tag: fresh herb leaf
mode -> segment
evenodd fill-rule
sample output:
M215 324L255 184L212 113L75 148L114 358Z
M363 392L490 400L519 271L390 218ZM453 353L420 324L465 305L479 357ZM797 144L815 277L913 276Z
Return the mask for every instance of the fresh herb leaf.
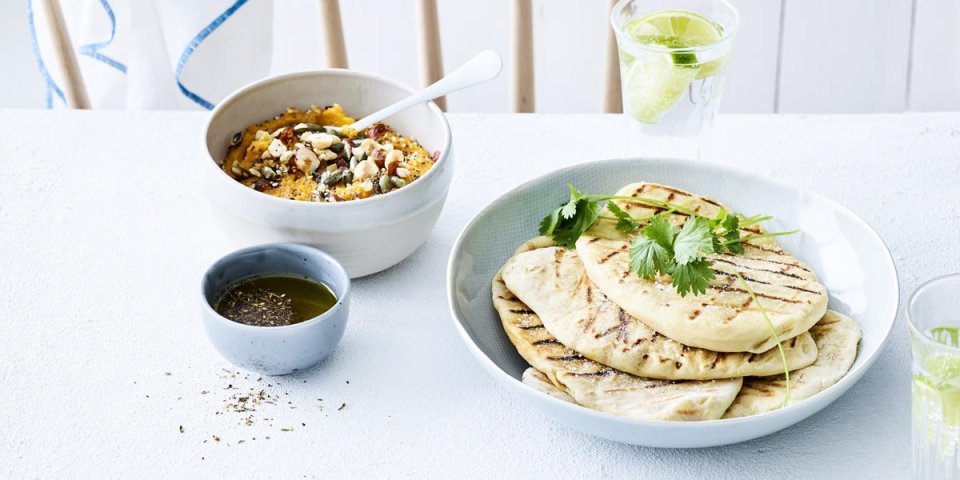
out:
M678 228L671 224L666 216L658 215L653 217L647 225L643 229L642 234L646 237L656 242L670 251L672 256L674 240L678 232Z
M671 253L667 249L660 245L656 241L644 236L640 236L635 239L631 245L629 254L631 271L643 278L649 280L653 280L657 275L664 274L670 271L673 262Z
M739 217L735 214L733 215L725 216L720 223L720 225L725 231L729 232L734 231L738 231L739 227Z
M575 248L576 242L579 238L597 219L599 215L599 203L581 199L576 203L574 208L575 212L572 217L560 219L552 234L557 245L565 246L568 248Z
M608 201L606 205L607 209L617 218L616 230L627 233L636 231L639 227L640 223L616 204Z
M568 185L570 192L570 199L560 210L560 215L565 219L571 219L577 212L578 204L583 199L583 195L572 185Z
M682 297L691 292L696 295L705 293L715 275L711 267L712 263L708 260L704 258L700 258L683 264L676 264L671 274L675 289Z
M724 240L722 244L729 252L736 254L744 254L744 249L739 230L734 230L725 233L723 236Z
M693 216L686 221L673 243L675 262L680 265L684 265L702 258L707 254L715 252L713 243L714 235L708 220L698 216Z
M542 219L540 223L539 232L542 235L552 235L559 221L560 215L560 208L553 211L548 215Z
M652 280L658 275L668 274L672 271L674 263L673 243L677 228L670 224L666 217L659 215L652 218L650 222L643 228L642 233L632 242L629 254L631 271L648 280Z

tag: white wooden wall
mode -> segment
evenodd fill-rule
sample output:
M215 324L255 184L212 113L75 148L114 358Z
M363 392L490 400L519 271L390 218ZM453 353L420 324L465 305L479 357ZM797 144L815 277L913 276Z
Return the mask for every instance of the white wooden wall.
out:
M960 0L731 0L742 14L742 28L736 40L722 110L728 112L840 113L960 110ZM538 112L595 112L600 108L604 31L607 27L606 0L534 0L536 103ZM412 85L417 84L413 0L340 0L351 67L389 75ZM464 61L477 51L489 47L508 54L509 0L438 0L444 61L448 69ZM9 67L0 78L0 107L42 107L43 85L31 55L24 0L11 0L0 3L0 51ZM275 0L275 31L272 73L316 68L323 64L323 51L319 46L315 0ZM451 96L448 101L450 111L508 111L507 74L493 83Z

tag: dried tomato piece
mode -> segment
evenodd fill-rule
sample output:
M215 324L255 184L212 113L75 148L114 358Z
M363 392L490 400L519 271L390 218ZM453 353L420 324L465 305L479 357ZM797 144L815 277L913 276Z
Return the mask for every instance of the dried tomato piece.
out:
M295 144L297 142L298 138L294 131L292 127L285 127L276 137L288 148L292 148Z
M381 136L387 131L387 127L383 123L378 123L368 128L367 137L376 140Z

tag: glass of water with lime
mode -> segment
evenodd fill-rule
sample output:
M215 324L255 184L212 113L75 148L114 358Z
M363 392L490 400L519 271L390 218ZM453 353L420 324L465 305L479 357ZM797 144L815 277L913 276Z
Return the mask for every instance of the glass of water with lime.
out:
M911 297L907 306L907 314L912 347L913 473L913 479L960 480L960 274L954 274L932 280L921 286Z
M611 19L618 43L624 113L632 119L630 138L643 154L697 158L701 157L705 130L709 129L719 106L725 74L733 38L739 26L739 14L726 0L621 0L613 7Z

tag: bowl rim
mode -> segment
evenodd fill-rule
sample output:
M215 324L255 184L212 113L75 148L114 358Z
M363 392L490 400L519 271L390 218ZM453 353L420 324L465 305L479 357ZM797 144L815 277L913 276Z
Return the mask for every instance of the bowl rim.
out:
M255 245L235 250L220 257L205 270L201 277L199 294L202 305L204 316L224 325L244 331L267 335L288 333L308 328L317 323L321 323L338 314L348 303L352 285L352 280L344 266L330 254L313 246L289 242L275 242ZM243 324L229 319L218 313L206 298L203 292L204 285L214 269L224 264L234 261L236 257L244 254L263 250L269 248L276 248L305 255L309 257L319 257L335 267L335 274L343 277L345 281L342 295L337 295L337 301L331 308L319 315L298 323L279 326L259 326ZM231 285L241 280L253 277L246 277L238 279L234 279L229 282Z
M668 426L686 431L749 424L787 416L800 411L803 405L812 405L811 401L837 391L844 392L857 382L876 361L889 340L900 307L899 276L889 248L876 231L865 221L852 211L831 198L813 191L740 168L721 164L701 161L659 157L623 157L580 163L550 171L527 181L501 195L478 212L461 230L451 249L447 264L446 293L451 317L460 336L470 351L493 376L502 382L516 382L515 388L524 387L533 395L575 415L583 415L601 421L613 422L653 428ZM754 181L768 182L780 187L800 192L823 201L833 208L850 216L856 224L864 228L879 244L885 254L884 259L893 274L894 305L891 318L880 342L874 351L868 354L861 365L848 371L839 381L808 398L768 412L743 417L685 422L657 420L643 420L611 414L561 400L529 387L500 368L473 340L463 325L463 320L455 307L454 276L456 267L455 262L467 234L483 214L504 200L507 196L531 187L548 176L605 163L626 162L630 161L675 163L690 167L704 167L726 170ZM829 403L813 410L812 414L825 407ZM787 426L793 425L798 421L790 421Z
M213 160L209 163L222 179L217 181L224 185L233 184L228 188L245 190L253 202L262 197L268 203L273 202L278 205L295 208L309 208L344 209L354 205L376 205L383 202L383 197L397 197L405 194L413 195L422 188L411 188L429 182L437 176L441 162L446 166L452 143L452 135L448 120L444 112L432 101L425 103L432 114L440 119L443 127L443 146L439 149L440 155L428 171L405 188L394 189L385 194L379 194L365 198L340 202L318 202L294 200L276 197L259 192L245 186L229 177L221 169L218 161L211 153L207 138L212 124L216 118L236 100L259 89L290 80L305 77L341 76L368 79L398 88L408 95L416 93L414 89L396 80L368 72L338 68L327 68L314 70L300 71L267 77L250 83L231 93L216 105L205 121L201 138L201 148L206 160Z

